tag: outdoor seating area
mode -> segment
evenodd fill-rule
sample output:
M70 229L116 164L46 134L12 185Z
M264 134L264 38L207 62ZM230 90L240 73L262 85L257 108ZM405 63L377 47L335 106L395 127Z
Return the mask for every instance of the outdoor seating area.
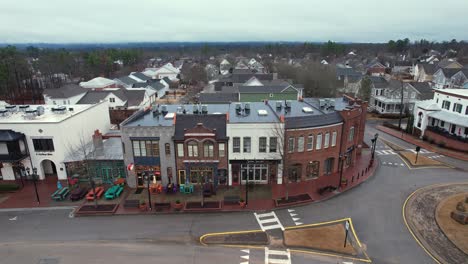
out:
M93 189L90 190L86 196L86 200L89 201L94 201L95 197L96 199L100 199L104 192L104 188L102 187L98 187L94 188L97 194L95 196L94 193Z
M105 199L110 200L112 200L120 196L123 191L124 188L122 186L118 185L114 185L108 189L105 194Z
M69 193L70 192L68 187L64 187L57 189L51 196L52 199L56 201L62 201L66 198Z
M77 201L83 199L86 195L88 191L87 188L78 187L71 191L70 198L71 201Z

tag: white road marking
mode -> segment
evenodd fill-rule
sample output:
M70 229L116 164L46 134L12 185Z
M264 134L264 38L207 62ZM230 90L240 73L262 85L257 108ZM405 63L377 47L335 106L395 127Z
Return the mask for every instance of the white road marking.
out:
M393 150L389 149L391 150L377 150L374 152L378 154L376 155L396 155L396 154Z
M404 166L404 164L402 163L399 164L402 166Z
M239 263L242 264L249 264L249 257L250 251L249 249L245 249L240 251L247 254L248 255L244 255L240 257L244 260L248 260L247 261L243 261Z
M240 251L244 252L242 253L250 254L250 249L245 249Z
M300 222L295 222L296 227L298 225L302 225L304 223Z
M289 249L285 251L275 250L269 250L266 246L265 249L265 264L291 264L291 255Z
M9 218L10 221L16 221L17 220L17 216L16 216L12 218Z
M260 214L254 213L254 214L263 232L264 231L274 229L280 229L284 231L284 227L283 226L280 222L278 218L275 213L276 212L271 212L269 213ZM264 225L270 223L274 223L276 224L268 225Z
M290 213L296 211L293 209L288 209L289 214Z

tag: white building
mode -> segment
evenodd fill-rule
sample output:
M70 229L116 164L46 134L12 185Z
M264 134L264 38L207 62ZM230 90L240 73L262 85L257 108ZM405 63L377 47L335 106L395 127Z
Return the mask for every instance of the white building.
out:
M282 146L284 130L284 123L278 121L279 119L269 106L261 102L239 104L234 107L230 107L229 118L227 125L227 135L229 139L228 151L229 155L229 185L245 185L248 177L249 183L264 184L274 181L280 185L282 182Z
M44 89L43 95L45 104L50 105L72 105L77 104L79 100L85 96L88 90L78 85L74 84L68 84L56 89Z
M416 104L414 113L415 119L414 124L414 128L420 130L420 136L423 137L427 129L444 134L464 138L468 138L468 90L464 89L446 89L442 90L436 90L434 94L434 98L430 100L422 101Z
M142 73L147 76L153 79L162 79L167 76L170 80L178 80L177 76L180 74L180 70L174 67L171 63L168 63L158 68L146 68Z
M93 105L70 105L64 106L42 105L20 106L7 106L0 110L0 145L1 179L6 180L13 180L20 177L22 168L37 168L39 179L44 180L47 176L62 180L68 179L64 164L65 158L85 140L91 141L91 136L96 129L106 134L110 128L110 120L107 102L103 102Z
M84 88L91 89L98 89L111 88L115 88L116 86L116 82L113 80L102 77L97 77L85 82L80 82L80 84L79 85Z

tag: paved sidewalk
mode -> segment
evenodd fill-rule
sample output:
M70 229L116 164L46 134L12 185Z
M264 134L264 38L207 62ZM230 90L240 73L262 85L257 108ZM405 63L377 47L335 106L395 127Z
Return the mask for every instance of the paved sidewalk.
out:
M394 130L383 126L377 126L376 128L381 131L412 144L428 150L434 152L442 154L446 156L466 161L468 161L468 157L467 153L460 152L444 148L439 147L422 140L414 136Z

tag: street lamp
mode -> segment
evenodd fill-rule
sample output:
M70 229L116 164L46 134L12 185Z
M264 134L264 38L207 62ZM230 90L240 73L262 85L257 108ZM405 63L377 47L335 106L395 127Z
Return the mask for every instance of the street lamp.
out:
M151 200L150 187L150 182L151 178L150 177L150 173L153 171L149 172L148 171L143 173L143 176L147 183L148 203L149 201L149 210L152 210Z
M373 139L371 139L372 145L372 150L371 161L375 160L374 159L375 152L376 146L376 144L378 137L379 134L377 133L375 134Z
M32 177L35 191L37 202L39 204L40 204L40 200L37 188L37 183L36 185L37 177L37 168L33 167L32 170L32 176L30 173L31 171L29 167L27 167L26 170L27 175Z

